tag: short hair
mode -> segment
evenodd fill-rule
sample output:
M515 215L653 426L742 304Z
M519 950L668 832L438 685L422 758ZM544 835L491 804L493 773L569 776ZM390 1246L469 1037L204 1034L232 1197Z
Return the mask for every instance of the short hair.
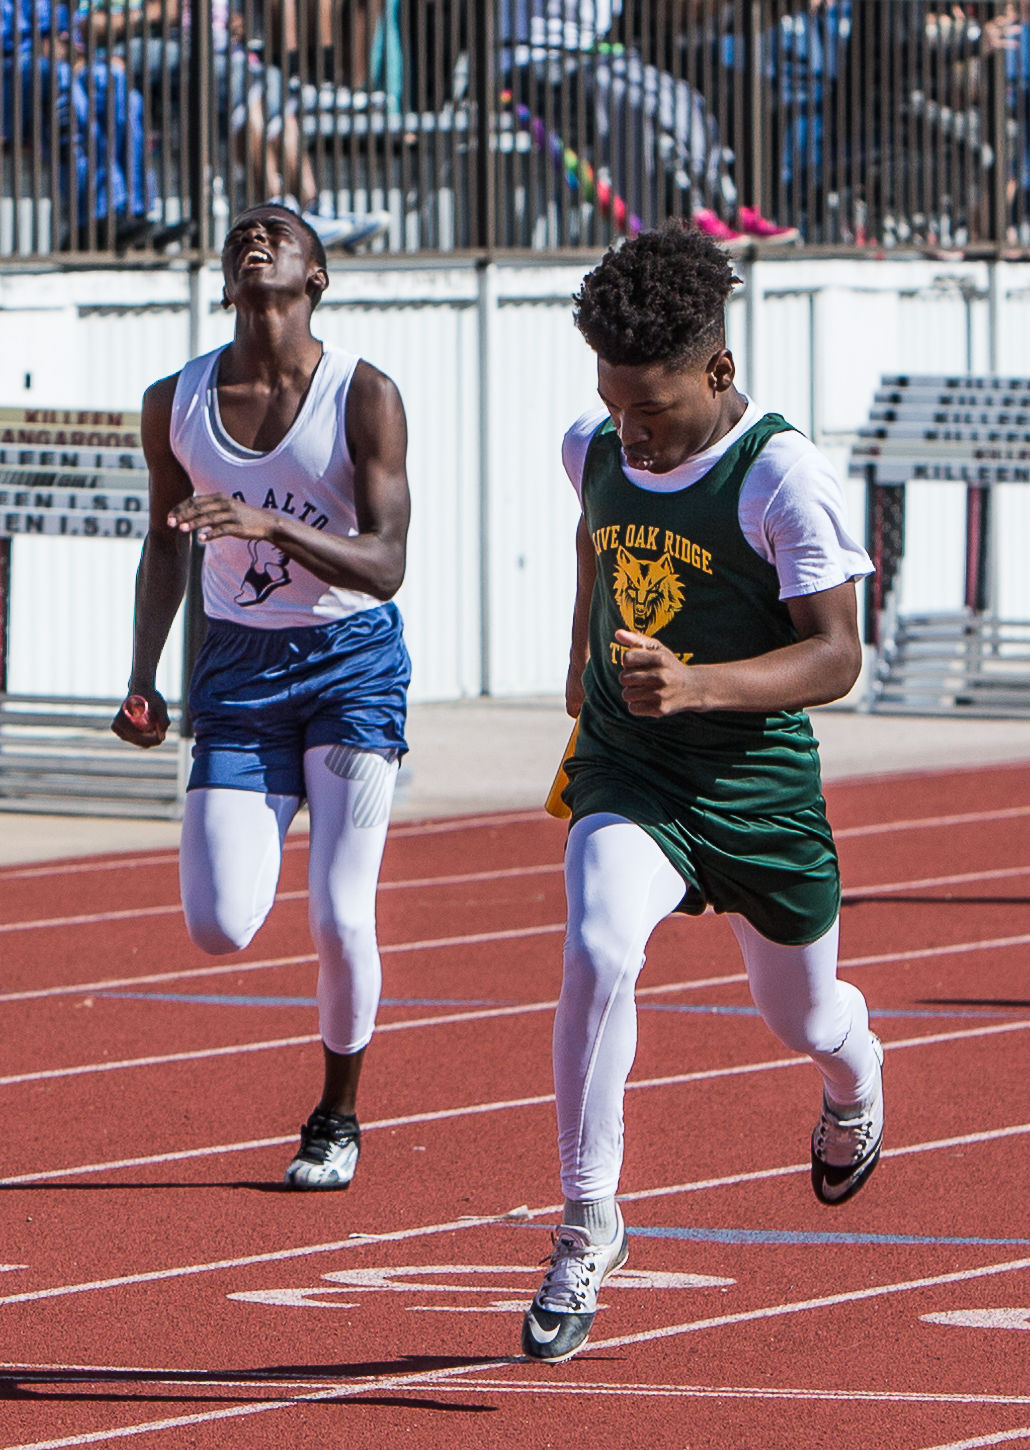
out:
M246 208L234 220L233 226L243 217L253 211L271 209L287 212L299 223L307 240L312 259L317 266L328 274L328 262L326 250L319 235L302 214L293 207L278 201L265 201ZM313 298L312 311L321 300L322 292L318 292Z
M671 220L661 227L610 248L596 268L586 276L579 292L573 296L575 324L589 345L606 362L614 366L662 363L672 366L706 360L711 350L725 342L725 304L738 280L724 250L693 225Z

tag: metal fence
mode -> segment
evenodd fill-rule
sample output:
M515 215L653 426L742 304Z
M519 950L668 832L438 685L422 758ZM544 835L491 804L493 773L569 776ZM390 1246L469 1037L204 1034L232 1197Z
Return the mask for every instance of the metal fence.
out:
M46 0L2 0L0 260L202 260L218 250L228 217L247 205L280 194L326 214L383 212L385 225L370 250L403 253L591 249L670 216L693 216L736 248L803 246L838 252L917 248L989 254L1030 252L1030 2L946 4L933 0L298 0L82 0L76 9Z

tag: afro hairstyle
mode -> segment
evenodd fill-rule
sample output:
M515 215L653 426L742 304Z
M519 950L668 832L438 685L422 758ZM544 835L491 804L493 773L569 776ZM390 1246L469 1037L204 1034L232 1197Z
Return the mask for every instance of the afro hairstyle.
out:
M724 340L725 304L738 280L726 253L706 235L691 225L673 220L608 250L599 265L586 276L579 292L574 295L574 322L591 348L609 365L634 366L659 363L672 367L704 361Z

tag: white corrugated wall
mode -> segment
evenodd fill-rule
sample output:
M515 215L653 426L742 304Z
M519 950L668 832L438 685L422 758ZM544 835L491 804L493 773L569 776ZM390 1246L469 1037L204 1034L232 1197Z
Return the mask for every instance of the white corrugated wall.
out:
M564 298L501 297L491 335L489 434L490 480L487 539L488 615L487 688L494 694L541 694L564 689L575 586L575 534L579 504L560 460L563 431L584 410L598 405L594 359L573 326L567 292Z
M575 501L560 463L561 434L574 417L597 402L594 360L572 325L570 299L586 267L552 262L460 263L430 267L373 265L362 262L334 267L326 300L315 316L317 333L363 354L396 378L408 415L413 516L408 574L401 597L414 664L413 697L423 699L562 692L574 578ZM1030 375L1030 265L922 261L809 261L801 250L788 259L737 264L746 285L729 308L729 337L742 387L808 432L844 472L850 444L884 372L965 370ZM144 386L231 335L232 317L219 308L220 279L208 272L0 273L0 404L138 408ZM136 542L18 538L14 545L9 688L20 693L119 695L128 668ZM962 487L924 485L910 488L903 608L957 607L962 601ZM1024 567L1030 491L1011 486L995 494L997 609L1009 617L1030 617L1030 591ZM864 533L863 483L850 479L847 488L854 532ZM175 639L163 667L163 686L175 697L181 661Z

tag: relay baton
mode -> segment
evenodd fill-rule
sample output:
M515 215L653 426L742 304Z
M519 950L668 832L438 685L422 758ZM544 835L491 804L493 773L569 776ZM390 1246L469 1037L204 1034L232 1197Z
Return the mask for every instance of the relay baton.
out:
M569 779L565 768L566 762L574 755L579 723L578 718L575 722L561 762L545 802L545 811L555 818L564 819L571 815L571 810L562 798L562 792Z
M124 702L122 706L122 712L132 723L138 729L145 729L151 724L148 703L146 698L138 694L131 694Z

